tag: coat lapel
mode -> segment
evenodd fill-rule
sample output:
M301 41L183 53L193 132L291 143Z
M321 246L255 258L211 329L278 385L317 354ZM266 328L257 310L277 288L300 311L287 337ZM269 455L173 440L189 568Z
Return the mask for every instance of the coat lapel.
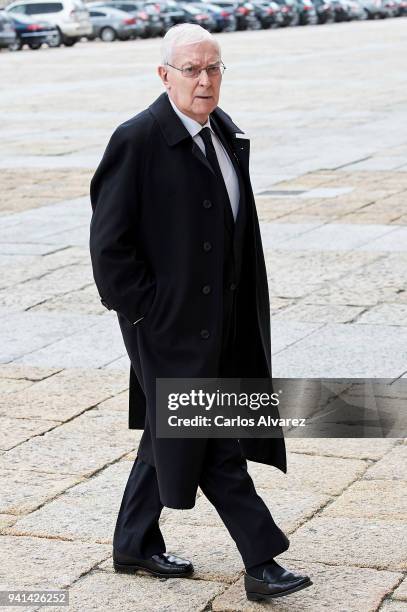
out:
M149 112L154 116L160 127L162 133L169 146L175 146L182 141L188 138L192 140L191 150L194 157L208 169L213 175L214 172L206 157L197 144L191 138L190 134L174 111L168 98L168 94L164 92L148 108ZM235 159L232 159L232 163L237 162L243 174L243 179L248 181L249 168L250 141L246 138L237 138L236 134L243 134L243 132L220 107L216 107L210 116L217 129L217 132L229 154L232 153ZM230 211L226 212L226 225L229 231L233 233L235 227L235 223L232 211L229 204Z

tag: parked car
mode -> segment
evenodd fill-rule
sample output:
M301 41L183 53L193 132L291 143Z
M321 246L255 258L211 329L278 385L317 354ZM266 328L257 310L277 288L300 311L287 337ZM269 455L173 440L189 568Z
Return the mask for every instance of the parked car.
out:
M109 7L94 7L90 6L89 9L90 18L93 29L92 33L87 39L92 40L98 37L105 42L110 42L118 39L124 41L141 35L144 31L144 27L136 17L121 10Z
M335 22L350 21L350 15L349 6L346 0L332 0L332 4L334 9L335 18Z
M159 36L165 33L165 26L158 7L154 4L145 4L144 2L133 0L129 1L123 0L109 0L104 2L98 2L99 5L108 6L122 10L134 16L142 22L144 23L144 31L141 37L144 38ZM95 7L95 2L90 4Z
M347 6L348 4L348 9L349 19L352 20L362 20L367 18L367 16L365 12L363 7L358 0L346 0Z
M383 3L386 10L387 15L385 16L390 17L396 17L398 12L398 6L395 0L383 0Z
M396 1L397 9L397 16L402 16L407 15L407 0L394 0Z
M21 50L26 43L30 49L37 50L45 43L50 47L58 46L59 36L58 32L55 26L44 20L37 20L27 16L23 15L12 14L10 17L13 23L16 33L16 38L9 48L14 51Z
M295 7L293 0L274 0L280 7L281 21L280 26L283 27L293 25L298 25L299 17L298 13Z
M318 18L316 10L311 0L295 0L295 3L298 14L298 25L313 25L318 23Z
M280 7L276 2L269 0L251 0L254 7L255 13L260 22L263 29L275 28L280 26L283 20Z
M212 3L227 9L233 10L236 18L237 26L236 30L255 30L261 28L261 24L256 15L255 14L253 3L246 2L239 0L212 0Z
M92 28L88 11L82 0L16 0L5 8L10 14L23 14L47 21L56 27L58 31L58 45L62 42L67 46L71 46L77 42L81 37L91 34Z
M184 10L186 22L195 24L199 25L207 30L211 32L215 31L216 27L216 23L213 17L208 13L210 12L205 11L203 3L191 4L193 3L180 3L180 7Z
M202 3L195 6L202 6L203 10L209 14L213 18L215 22L215 32L226 32L235 31L237 26L236 18L232 11L213 4L208 3Z
M4 11L0 10L0 50L3 48L7 48L16 41L16 33L11 19L9 15Z
M380 18L381 8L381 0L360 0L360 3L364 10L368 19L373 19Z
M335 22L335 13L333 5L329 0L312 0L316 11L317 12L318 22L322 24L331 23Z
M185 13L179 5L179 3L174 0L160 0L156 1L153 0L146 2L146 6L153 5L158 9L161 18L164 24L164 34L171 27L181 23L185 23L186 18Z

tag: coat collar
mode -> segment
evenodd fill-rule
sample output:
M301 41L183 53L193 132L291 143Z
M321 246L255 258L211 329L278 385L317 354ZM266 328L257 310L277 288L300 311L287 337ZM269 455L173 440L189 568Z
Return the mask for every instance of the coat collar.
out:
M155 117L166 140L169 145L173 146L177 144L181 141L190 136L190 134L182 122L173 109L166 92L163 92L148 108L151 114ZM236 133L244 133L220 107L216 107L210 116L220 123L222 128L234 138Z

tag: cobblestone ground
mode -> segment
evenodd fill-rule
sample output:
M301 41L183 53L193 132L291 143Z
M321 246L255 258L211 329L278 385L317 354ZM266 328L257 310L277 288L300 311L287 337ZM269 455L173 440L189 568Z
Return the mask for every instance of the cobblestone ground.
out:
M290 539L290 549L277 559L290 569L310 574L315 585L267 606L248 602L244 595L241 561L229 536L204 496L199 495L194 510L163 510L162 527L170 551L191 557L197 570L193 579L164 581L146 576L115 575L111 561L111 538L122 492L136 452L140 432L127 430L128 363L115 315L101 307L92 278L87 246L90 209L87 184L114 127L149 104L162 90L154 71L158 56L159 40L120 43L83 43L67 48L1 54L2 73L0 163L1 357L0 456L0 589L70 587L71 611L254 611L269 608L281 611L390 612L406 610L406 445L404 439L288 439L288 474L250 461L248 466L262 497ZM227 71L224 78L222 105L252 139L252 172L267 259L271 299L273 363L276 377L407 377L407 332L407 144L406 19L219 35Z

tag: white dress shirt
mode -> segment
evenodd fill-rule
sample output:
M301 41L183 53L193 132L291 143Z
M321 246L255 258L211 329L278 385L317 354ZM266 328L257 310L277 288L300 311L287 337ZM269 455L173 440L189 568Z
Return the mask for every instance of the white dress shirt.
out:
M181 112L169 96L169 100L174 110L190 134L193 139L205 155L205 145L199 133L204 127L210 127L212 140L229 197L232 209L233 215L235 222L237 216L240 196L238 179L233 165L230 158L219 139L211 127L209 116L204 126L195 120Z

